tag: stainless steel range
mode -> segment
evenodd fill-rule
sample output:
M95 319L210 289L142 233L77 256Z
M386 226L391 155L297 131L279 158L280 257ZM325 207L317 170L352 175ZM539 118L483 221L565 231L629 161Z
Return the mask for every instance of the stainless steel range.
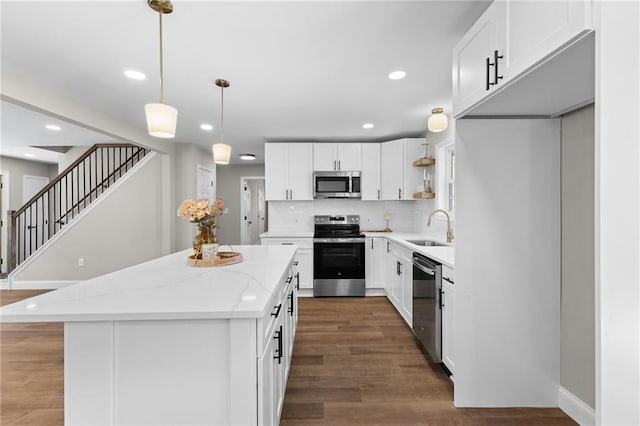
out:
M332 296L365 296L365 240L364 235L360 233L360 217L356 215L323 215L314 217L314 241L313 245L314 263L314 276L313 293L315 297Z

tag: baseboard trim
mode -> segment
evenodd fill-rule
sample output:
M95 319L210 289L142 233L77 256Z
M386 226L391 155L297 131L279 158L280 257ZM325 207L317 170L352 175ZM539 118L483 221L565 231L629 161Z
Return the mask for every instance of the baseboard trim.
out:
M561 386L558 391L558 405L560 409L568 415L575 421L582 426L595 426L596 423L595 418L595 411L580 399L569 391Z
M11 281L8 289L15 290L55 290L74 284L78 283L80 281L65 281L59 280L57 281Z

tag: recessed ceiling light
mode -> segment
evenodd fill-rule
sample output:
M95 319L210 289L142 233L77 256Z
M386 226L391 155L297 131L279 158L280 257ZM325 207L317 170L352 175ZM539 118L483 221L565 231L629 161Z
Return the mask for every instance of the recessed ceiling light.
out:
M362 125L362 128L366 129L370 129L374 127L374 124L370 123L366 123Z
M60 131L61 129L61 127L57 125L52 124L49 124L45 125L45 128L49 130L56 131Z
M256 156L254 154L246 153L244 154L240 154L240 159L243 160L249 160L247 161L255 160Z
M398 71L394 71L389 74L388 77L389 79L396 80L402 79L406 76L406 72L399 70Z
M129 78L135 80L145 80L147 76L143 73L139 71L135 70L126 70L125 72L124 70L124 75Z
M207 123L204 123L200 125L200 127L202 130L209 131L213 130L213 126L212 125Z
M25 153L24 156L27 157L36 157L36 155L31 153Z

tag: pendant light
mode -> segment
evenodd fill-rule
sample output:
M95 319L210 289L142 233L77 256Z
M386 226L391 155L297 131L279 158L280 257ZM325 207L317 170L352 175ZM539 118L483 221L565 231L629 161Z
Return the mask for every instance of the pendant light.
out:
M231 146L224 144L224 127L223 123L224 115L224 88L229 87L230 85L229 81L222 79L215 79L215 85L221 88L221 114L220 125L221 131L220 142L213 145L213 150L214 162L217 164L229 164L231 155Z
M447 117L443 112L443 108L434 108L431 115L428 120L428 130L434 133L442 132L447 129L448 125L448 121Z
M164 103L163 88L164 79L163 74L163 54L162 31L162 18L163 14L168 14L173 12L173 6L170 0L148 0L148 6L159 14L159 18L160 76L160 98L158 103L150 103L145 105L145 110L148 132L151 136L162 138L174 138L177 121L177 109Z

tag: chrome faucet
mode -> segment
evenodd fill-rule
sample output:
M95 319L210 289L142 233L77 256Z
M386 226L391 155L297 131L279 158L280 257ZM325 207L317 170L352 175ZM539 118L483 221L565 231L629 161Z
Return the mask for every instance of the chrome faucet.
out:
M447 227L446 238L448 243L452 242L454 238L454 235L451 229L450 216L448 212L442 209L436 209L429 215L427 223L427 226L430 226L431 222L431 219L434 214L438 212L441 212L445 214L447 219Z

